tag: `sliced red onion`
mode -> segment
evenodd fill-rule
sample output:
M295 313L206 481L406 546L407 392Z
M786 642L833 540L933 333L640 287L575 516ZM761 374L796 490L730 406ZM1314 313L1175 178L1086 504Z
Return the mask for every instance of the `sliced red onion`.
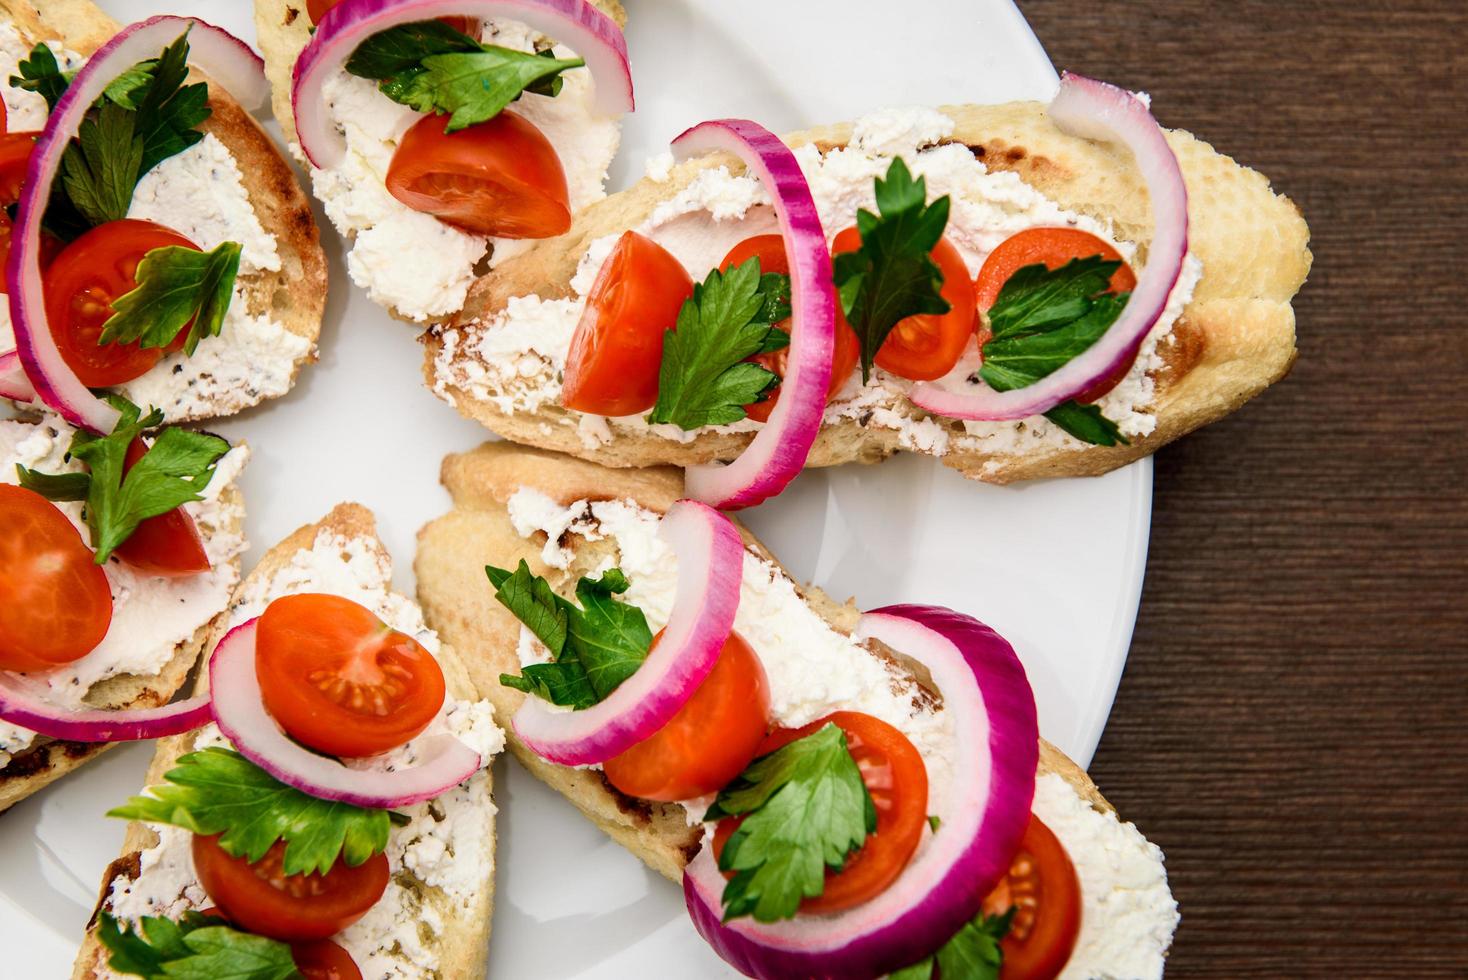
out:
M986 625L940 606L890 606L862 616L855 636L876 639L926 667L955 728L952 749L954 784L938 809L939 827L891 886L870 901L843 913L803 916L767 925L747 918L722 923L720 896L726 883L707 843L684 872L685 899L696 928L723 959L751 977L872 978L912 964L937 950L979 911L983 900L1007 870L1030 818L1039 745L1034 698L1022 667L1010 644Z
M10 286L9 302L20 358L40 400L63 416L70 424L102 433L114 428L118 411L94 395L73 373L60 354L47 322L40 266L41 224L61 160L90 107L114 79L139 62L153 58L185 32L189 32L190 62L227 90L239 103L252 108L263 103L269 92L262 61L243 42L224 31L195 18L160 15L126 27L98 50L77 74L51 114L31 156L15 219L7 275Z
M414 804L440 795L474 775L482 766L480 754L452 735L420 737L422 761L410 767L387 771L350 769L335 759L307 750L285 735L265 708L256 672L255 644L258 618L233 629L217 646L208 664L214 721L239 752L281 782L317 798L371 808L389 808Z
M55 739L92 743L119 742L170 736L201 727L211 720L208 697L197 697L154 708L116 709L74 708L47 701L42 685L8 672L0 672L0 720Z
M572 711L529 696L511 720L514 731L527 746L549 761L565 765L586 765L604 762L657 732L671 720L709 675L732 629L739 600L744 551L743 541L732 523L717 511L696 501L682 500L671 507L660 524L659 536L670 545L678 563L678 582L674 605L667 625L643 664L604 700L588 709Z
M1121 371L1134 360L1142 343L1163 313L1182 269L1188 243L1188 196L1181 169L1162 129L1141 99L1115 86L1066 72L1048 115L1062 131L1087 139L1121 143L1131 151L1147 186L1153 213L1154 229L1144 266L1124 310L1107 332L1082 354L1032 385L1003 392L985 386L956 392L926 382L915 385L909 397L914 404L935 415L972 420L1016 420L1044 413Z
M594 104L606 116L632 112L636 106L624 34L611 18L584 0L343 0L326 13L293 68L292 99L296 129L301 147L313 165L321 169L339 166L345 155L344 139L331 122L323 94L324 84L343 67L357 47L369 37L397 25L456 15L518 21L573 51L585 61L595 83Z
M774 202L791 271L792 287L791 343L779 397L770 416L741 455L729 465L714 464L688 467L685 486L689 496L725 510L752 506L780 493L802 471L821 426L832 367L836 302L830 257L822 224L805 177L790 149L772 133L750 120L726 119L703 122L681 134L671 145L679 159L720 150L734 154L758 177Z
M35 391L24 371L18 351L13 350L0 354L0 396L20 402L28 402L34 399Z

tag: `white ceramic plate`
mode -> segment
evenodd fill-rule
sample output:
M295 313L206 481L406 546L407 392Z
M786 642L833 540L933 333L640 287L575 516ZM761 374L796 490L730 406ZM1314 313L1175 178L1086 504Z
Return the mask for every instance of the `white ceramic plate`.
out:
M968 483L929 459L907 456L877 467L808 472L783 496L747 519L798 575L868 606L903 601L935 601L977 615L1009 636L1025 661L1039 701L1042 732L1084 764L1098 742L1128 648L1141 586L1150 516L1151 464L1144 461L1103 478L996 488ZM1056 74L1010 0L929 0L900 7L878 0L626 0L640 109L628 122L613 185L626 187L670 138L704 117L749 116L779 131L850 118L881 105L1049 98ZM371 506L398 564L398 585L409 592L415 531L449 505L436 477L443 455L475 446L485 434L433 398L420 384L420 350L410 329L387 318L348 284L338 241L322 217L333 274L320 364L306 370L291 396L216 428L231 438L249 438L256 455L244 477L252 562L272 543L346 498ZM496 766L501 842L490 975L511 978L709 977L730 975L687 924L680 891L650 872L514 764ZM0 823L0 946L6 949L5 975L66 977L104 866L118 853L124 827L101 814L140 788L151 747L132 744L17 806ZM249 0L100 0L122 22L161 12L195 14L254 39Z

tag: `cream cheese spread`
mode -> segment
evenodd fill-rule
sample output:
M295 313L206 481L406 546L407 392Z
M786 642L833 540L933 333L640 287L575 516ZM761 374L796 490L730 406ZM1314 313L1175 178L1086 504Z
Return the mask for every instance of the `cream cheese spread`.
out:
M196 632L224 609L239 578L237 559L247 546L240 527L244 516L241 502L220 499L224 489L234 484L248 458L249 448L237 445L219 461L201 501L184 505L199 531L212 566L208 572L174 579L142 575L114 556L103 568L112 591L113 609L111 624L101 644L81 659L49 671L22 675L43 697L62 704L81 705L94 686L117 675L156 676L174 657L180 644L190 643ZM16 464L47 473L81 471L81 463L64 459L74 431L53 416L35 424L0 420L0 482L17 483ZM0 767L33 743L37 735L27 729L0 723ZM80 502L61 502L56 505L77 527L84 540L89 540Z
M342 71L325 83L323 93L331 118L342 133L347 147L344 163L329 169L311 168L314 190L336 228L352 242L347 262L351 278L375 301L412 320L425 321L461 310L482 259L493 265L526 247L526 243L466 233L401 203L386 190L386 175L405 132L424 116L385 97L373 82ZM569 207L575 212L605 196L605 179L621 138L617 118L600 115L593 105L593 81L586 67L562 72L563 86L556 98L526 92L509 108L539 128L556 151L566 174ZM489 21L484 29L483 42L522 51L544 50L550 42L516 21ZM556 57L574 57L567 47L550 46Z
M875 209L874 182L898 155L926 182L930 199L949 194L952 204L946 235L962 255L971 275L976 275L990 252L1012 234L1035 226L1067 226L1087 231L1109 242L1129 259L1137 250L1092 217L1065 210L1011 172L991 172L964 145L941 142L953 133L954 121L935 109L885 109L856 122L850 145L823 152L811 143L795 150L830 240L854 222L858 208ZM434 391L447 400L454 386L506 413L531 412L559 403L561 378L569 346L597 273L618 235L591 241L566 298L516 297L485 321L441 331L442 348L434 363ZM856 375L825 411L826 424L846 421L895 432L903 448L940 456L956 448L1008 455L1042 447L1077 447L1084 445L1040 416L1015 422L965 422L928 416L906 398L912 383L878 369L866 387ZM779 231L768 195L756 179L721 166L701 171L634 229L669 249L700 282L732 247L749 236ZM1202 275L1201 263L1190 255L1164 314L1146 340L1129 375L1098 404L1126 436L1145 436L1154 430L1154 373L1163 366L1161 353ZM605 419L569 411L555 423L574 427L587 449L607 443L619 432L651 433L684 443L700 433L754 431L761 424L751 420L688 432L671 425L648 426L641 416ZM975 342L941 385L964 386L981 362ZM649 178L664 183L672 174L670 158L654 158L648 165Z
M1163 976L1165 957L1180 919L1176 903L1168 886L1162 851L1129 823L1121 822L1114 813L1098 811L1060 776L1052 773L1037 778L1033 810L1064 846L1075 867L1082 890L1081 928L1073 955L1060 976L1064 980L1154 980Z
M494 806L490 797L488 772L484 770L436 799L395 810L410 818L406 824L393 826L386 853L394 875L381 900L360 920L333 938L352 955L364 977L386 980L424 980L440 976L437 938L446 930L445 918L474 915L494 874ZM309 591L337 594L369 608L393 628L414 637L433 654L442 648L436 634L428 629L416 604L391 590L392 565L375 541L323 532L271 576L246 585L229 611L230 626L257 617L275 597ZM209 903L192 865L189 832L162 825L157 846L142 851L139 876L131 882L118 877L105 902L114 915L133 922L145 915L176 916ZM494 724L489 702L451 699L421 738L451 731L480 752L484 767L504 748L504 733ZM391 768L412 759L413 741L393 752L356 764ZM229 744L212 724L197 734L194 747Z

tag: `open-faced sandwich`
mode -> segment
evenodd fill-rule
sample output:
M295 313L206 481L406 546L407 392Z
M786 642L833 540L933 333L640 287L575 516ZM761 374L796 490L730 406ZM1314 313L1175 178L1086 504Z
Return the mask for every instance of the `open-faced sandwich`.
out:
M632 84L621 27L626 15L615 0L275 0L255 0L256 20L274 94L275 114L310 168L314 191L337 229L350 243L347 261L351 277L373 300L405 320L422 321L457 314L478 274L534 241L560 235L570 228L573 214L605 196L606 172L618 148L620 115L633 109Z
M325 302L325 263L311 209L285 158L248 112L269 95L260 60L240 40L194 18L159 17L120 29L87 0L0 0L0 75L6 130L0 139L0 202L15 209L0 216L0 289L9 295L0 324L0 396L42 403L74 424L104 434L116 424L116 412L98 391L106 390L161 411L169 422L225 416L289 391L301 366L314 358Z
M122 856L106 871L98 907L76 961L76 978L185 976L280 980L299 975L333 980L482 978L493 898L495 823L488 766L504 739L452 650L427 628L414 602L391 591L391 563L367 510L347 503L276 545L243 583L211 632L209 665L196 694L209 702L213 723L159 742L145 792L110 812L130 821Z
M77 431L50 414L35 421L0 420L0 811L91 759L117 741L182 730L199 718L198 704L168 704L196 664L210 622L224 610L239 579L245 509L235 482L249 451L217 437L174 428L148 433L160 420L157 412L142 419L134 407L122 404L119 425L105 438Z
M1142 96L1068 74L1053 102L892 110L779 139L746 120L717 120L695 127L673 142L678 158L655 159L641 183L588 209L561 240L535 245L477 282L461 314L432 327L424 375L439 395L505 438L621 467L666 463L688 466L690 495L722 507L752 504L779 491L802 466L880 460L902 449L928 453L972 478L994 482L1106 472L1238 407L1285 373L1295 356L1292 299L1310 267L1306 225L1291 202L1272 193L1268 181L1185 132L1161 130Z
M1159 849L1116 815L1082 771L1038 737L1033 694L1010 644L974 619L932 606L897 606L862 614L794 581L754 538L708 506L688 500L676 469L608 470L584 461L499 443L445 461L444 475L455 509L422 530L415 570L426 618L460 653L470 674L495 706L515 756L647 864L682 885L694 925L720 956L745 974L762 978L987 977L1143 978L1160 976L1178 917Z

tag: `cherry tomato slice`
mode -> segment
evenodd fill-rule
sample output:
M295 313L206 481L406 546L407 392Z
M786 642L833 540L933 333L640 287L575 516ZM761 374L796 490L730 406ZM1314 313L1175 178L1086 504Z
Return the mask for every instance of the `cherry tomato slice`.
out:
M1106 260L1124 262L1111 277L1109 292L1116 294L1132 291L1136 285L1136 275L1117 250L1101 239L1087 232L1070 228L1042 227L1022 231L1005 240L987 257L974 283L978 309L987 312L993 305L1003 287L1016 271L1028 265L1042 264L1053 270L1075 259L1099 255ZM1118 385L1130 371L1133 362L1128 362L1074 399L1084 404L1094 403ZM988 339L987 328L982 328L980 339L981 346Z
M0 133L0 293L9 292L7 266L10 252L13 224L6 209L18 202L32 151L39 132ZM41 268L45 269L62 248L61 240L43 231L41 242Z
M450 116L427 115L408 130L395 152L386 177L387 190L401 203L471 233L511 239L546 238L565 233L571 224L567 185L561 162L553 146L535 125L506 109L494 117L451 134L445 132Z
M801 902L802 913L830 913L852 908L878 895L896 879L914 854L927 822L928 786L926 768L919 752L898 729L868 714L841 710L798 729L776 729L761 744L755 756L764 756L833 722L846 733L848 747L858 765L877 812L877 828L839 872L827 872L823 895ZM743 817L720 821L713 842L716 858Z
M450 16L437 19L463 34L478 39L482 31L482 24L478 19L465 16ZM329 10L338 5L342 0L308 0L307 5L308 16L312 25L317 25Z
M232 857L219 846L217 836L193 836L192 853L195 870L204 889L226 919L247 931L288 942L326 939L360 919L382 896L390 878L389 863L384 852L354 868L339 860L326 874L287 875L283 872L284 842L277 841L259 862L252 864L242 857Z
M692 296L693 282L681 263L663 247L634 231L625 231L600 269L571 343L564 371L562 402L568 409L608 416L623 416L650 410L656 401L665 331L675 326L680 308Z
M759 257L762 273L789 274L789 266L782 235L768 234L749 237L735 245L725 257L719 267L724 271L742 264L752 257ZM855 370L860 358L860 343L838 306L836 313L835 341L831 379L827 391L828 403L840 393ZM744 406L747 416L758 421L767 421L779 397L780 387L776 386L760 401ZM757 355L750 359L783 378L788 360L788 348L775 352ZM777 325L788 332L789 320Z
M362 980L360 969L346 949L334 942L324 939L306 943L296 943L291 946L292 958L298 971L308 980Z
M1019 849L1011 863L1010 870L985 900L983 908L986 915L999 915L1012 908L1016 909L1009 931L1001 943L1004 954L1000 980L1052 980L1060 974L1072 955L1079 933L1082 910L1080 886L1072 861L1057 838L1039 818L1032 815Z
M292 738L318 751L342 757L363 757L396 748L422 732L441 708L445 697L445 680L436 659L413 638L390 628L368 609L338 595L300 594L275 599L259 620L256 642L256 669L266 709Z
M80 659L102 642L110 626L113 608L110 584L78 529L57 506L35 492L9 484L0 484L0 623L0 669L19 671L43 670Z
M631 796L649 800L678 801L714 793L734 779L754 757L768 729L769 684L759 657L737 633L730 633L712 671L675 716L660 731L604 763L604 774L614 787Z
M146 574L167 577L181 577L209 571L211 564L195 522L182 506L167 513L143 520L129 537L113 551L116 555L135 569ZM124 464L124 475L147 453L147 447L139 437L129 445Z
M876 354L875 363L884 370L910 380L936 380L953 369L973 335L977 317L974 289L961 254L946 238L941 238L930 254L944 276L940 294L951 305L947 314L923 314L907 317L896 324ZM833 254L856 251L861 245L860 232L853 225L838 234L833 243Z
M136 288L136 271L143 258L154 249L175 246L198 250L198 246L176 232L152 222L126 219L94 227L64 248L49 267L43 279L47 318L61 355L80 380L89 387L107 387L135 379L150 370L164 355L165 349L142 349L139 344L99 344L102 327L113 313L112 301ZM185 340L190 325L184 325L168 350Z

